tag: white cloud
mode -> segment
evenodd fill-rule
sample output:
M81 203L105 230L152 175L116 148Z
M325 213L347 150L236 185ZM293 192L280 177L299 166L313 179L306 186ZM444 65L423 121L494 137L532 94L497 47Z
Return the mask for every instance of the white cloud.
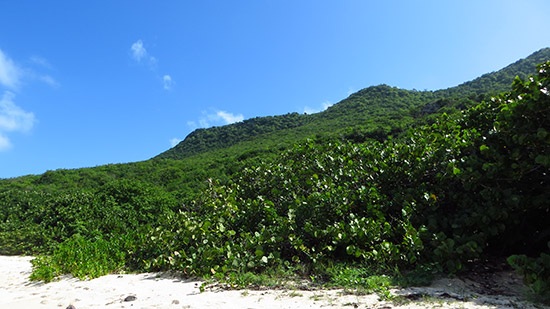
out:
M5 91L0 101L0 151L6 150L12 147L8 138L5 134L5 132L19 131L24 132L31 130L35 122L34 114L25 111L18 106L13 101L15 95L9 91Z
M15 94L14 92L18 92L21 84L26 84L30 81L37 81L45 83L53 87L58 87L59 83L50 75L43 74L30 67L20 67L0 49L0 86L4 88L0 98L0 151L5 151L13 146L9 138L9 132L27 132L32 129L36 120L33 113L25 111L14 102ZM37 56L33 56L26 63L29 65L38 65L42 69L52 69L52 65L44 58Z
M325 110L331 106L333 105L330 101L326 101L322 103L320 108L312 108L308 106L304 107L304 113L308 114L312 114L320 112Z
M166 90L170 90L172 85L172 79L170 75L164 75L163 77L164 89Z
M9 58L0 50L0 84L4 85L5 87L13 89L17 89L21 79L22 75L22 70L14 64L14 62Z
M0 134L0 152L3 151L10 149L12 146L12 145L8 138Z
M171 147L174 147L182 141L181 139L177 138L172 138L171 140L170 138L170 143Z
M5 91L0 102L0 131L21 131L25 132L30 130L33 126L35 121L34 114L27 112L23 110L12 101L15 96L11 91Z
M304 113L308 114L312 114L317 113L320 111L317 109L313 109L308 106L305 106L304 109Z
M240 122L244 120L244 116L242 114L234 115L234 114L223 111L218 111L216 115L226 123L224 124L231 124L236 122Z
M23 68L16 65L12 59L10 58L0 50L0 85L12 90L18 90L22 80L32 81L37 80L45 83L55 88L59 87L59 83L51 76L38 73L34 70L30 68ZM29 61L42 67L48 69L53 68L46 59L36 56L32 56Z
M145 48L143 47L143 43L141 39L132 44L131 48L133 57L136 61L141 62L141 60L147 56L147 52Z
M143 63L150 68L148 69L156 74L157 74L158 64L159 60L155 57L150 54L145 48L142 39L138 39L130 48L132 57L135 61L139 63ZM166 74L161 77L158 74L157 77L161 79L163 83L163 88L169 91L174 83L173 79L170 75Z
M141 39L132 44L131 49L132 58L137 62L141 63L142 61L147 64L152 71L155 71L157 67L158 61L158 59L148 53L143 44L143 42Z
M244 115L240 114L235 115L235 114L224 111L218 111L214 110L209 113L206 111L202 111L203 115L198 121L198 126L196 121L188 121L187 124L191 129L203 128L207 128L212 126L221 125L226 125L242 121L244 120Z

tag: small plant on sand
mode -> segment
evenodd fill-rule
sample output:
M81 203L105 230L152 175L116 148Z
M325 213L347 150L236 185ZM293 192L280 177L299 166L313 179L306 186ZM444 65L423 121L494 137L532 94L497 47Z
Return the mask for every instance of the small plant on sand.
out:
M524 255L515 255L508 258L509 264L524 277L524 282L530 289L530 296L534 301L550 304L550 254L543 253L537 258L530 258Z
M41 256L31 261L33 265L33 272L30 278L32 280L41 280L47 282L51 281L61 274L71 274L76 277L82 279L90 279L111 273L114 273L124 269L125 263L125 252L121 249L123 245L123 239L114 238L107 240L100 238L93 240L87 240L80 236L75 236L59 245L59 248L50 256Z

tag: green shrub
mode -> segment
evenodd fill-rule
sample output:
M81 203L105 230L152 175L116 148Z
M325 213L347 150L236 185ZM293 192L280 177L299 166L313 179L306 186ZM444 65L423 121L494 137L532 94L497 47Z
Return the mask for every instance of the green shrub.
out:
M33 265L33 272L30 278L32 280L40 280L48 282L63 274L71 274L76 277L82 279L92 279L103 275L120 271L125 269L126 263L127 245L125 237L112 238L108 240L101 238L88 240L80 236L74 236L60 244L51 256L40 256L31 261Z
M525 255L514 255L508 258L508 263L517 271L524 276L524 283L530 287L532 293L536 300L550 304L550 254L545 253L541 253L538 258L530 258ZM549 246L550 248L550 241Z

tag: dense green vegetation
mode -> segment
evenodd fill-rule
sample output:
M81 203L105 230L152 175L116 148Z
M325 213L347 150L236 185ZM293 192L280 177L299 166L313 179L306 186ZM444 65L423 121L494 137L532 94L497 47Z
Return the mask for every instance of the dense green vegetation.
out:
M71 273L82 278L118 271L178 270L189 276L208 276L239 283L248 273L298 272L323 281L342 282L349 265L370 271L432 271L457 272L488 256L509 257L510 263L526 275L526 281L540 294L548 293L548 255L550 247L550 176L550 62L537 69L538 74L525 80L515 79L511 90L490 100L484 93L471 93L471 89L500 90L499 83L471 88L475 81L463 93L453 88L436 92L403 90L383 85L364 89L321 113L310 115L289 114L283 116L254 119L230 126L196 131L176 148L148 161L74 170L61 170L0 181L0 254L40 253L44 255L34 261L33 279L50 280L61 273ZM543 53L550 60L550 48L534 53L538 58ZM531 67L531 56L527 64L520 62L513 64L518 68ZM479 81L492 80L491 75L484 75Z
M162 216L174 211L178 206L177 200L170 194L158 188L142 182L123 179L118 179L110 182L94 190L87 191L81 190L70 190L60 193L54 193L38 191L12 190L0 193L0 254L50 252L56 249L58 244L75 235L91 238L116 235L124 233L129 230L145 229L149 226L158 226Z

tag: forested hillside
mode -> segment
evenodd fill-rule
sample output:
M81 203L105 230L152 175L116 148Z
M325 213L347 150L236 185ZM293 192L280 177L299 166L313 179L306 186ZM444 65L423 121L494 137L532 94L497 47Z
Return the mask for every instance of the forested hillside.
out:
M536 52L524 59L519 60L512 64L496 72L488 73L472 81L466 82L458 86L435 92L446 97L453 96L473 96L482 94L495 95L501 92L508 90L510 85L516 76L520 77L522 79L526 79L528 75L534 74L536 65L548 61L550 54L550 48L545 48Z
M261 117L245 120L241 122L221 127L214 127L206 129L197 129L186 137L185 142L180 143L172 149L157 156L157 158L166 159L182 159L197 154L228 147L237 143L250 140L259 136L278 131L299 127L309 122L310 117L296 113L291 113L286 115L271 117Z
M196 130L177 146L161 154L157 158L181 159L193 155L231 146L240 142L255 140L278 144L290 145L295 142L316 135L325 135L346 129L355 131L355 135L361 134L365 137L383 138L391 133L400 132L414 122L412 118L420 115L433 113L443 109L448 113L469 107L483 99L507 90L516 76L523 78L534 73L536 65L550 59L550 48L545 48L496 72L488 73L476 79L448 89L436 91L411 91L385 85L374 86L359 91L324 111L313 115L307 115L294 113L280 116L255 118L227 126ZM268 134L285 130L285 134ZM414 113L420 110L424 113Z
M212 178L224 181L243 168L277 157L278 153L307 138L324 139L338 138L355 142L361 142L371 139L382 141L389 135L396 136L411 126L433 122L441 112L451 114L476 104L489 97L483 93L473 95L469 89L485 89L490 92L507 91L515 75L522 76L535 73L534 63L542 59L550 59L550 48L546 48L497 72L487 74L475 80L449 89L432 92L428 91L411 91L383 85L369 87L351 95L323 112L307 115L294 113L280 116L254 118L227 126L196 130L177 146L149 160L126 164L114 164L89 168L49 171L41 175L32 175L9 179L0 179L0 192L12 189L35 190L47 192L63 192L69 190L94 190L116 179L126 178L161 188L182 200L190 201L205 188L205 179Z
M532 59L550 58L550 49L545 49L500 71L450 89L433 92L404 90L384 85L363 89L323 112L311 115L288 114L283 116L251 119L234 125L196 131L174 149L148 161L72 170L61 170L0 181L0 254L43 253L35 262L33 278L46 281L66 272L85 278L122 270L176 270L190 276L212 276L238 284L244 273L262 273L275 270L295 272L325 281L339 282L336 269L355 267L378 271L455 273L468 268L471 263L493 257L508 258L511 264L526 275L527 281L538 294L550 293L550 229L548 225L550 218L550 62L531 69ZM512 69L532 70L532 77L514 80L505 92L492 99L471 89L499 90L499 81L510 78Z

